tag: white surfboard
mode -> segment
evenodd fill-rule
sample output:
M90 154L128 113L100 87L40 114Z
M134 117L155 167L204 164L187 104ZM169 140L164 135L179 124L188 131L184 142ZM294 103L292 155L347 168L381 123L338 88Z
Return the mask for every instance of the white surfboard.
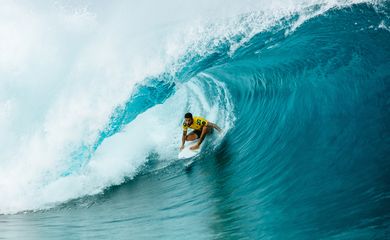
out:
M190 144L186 146L185 147L184 149L179 152L178 157L180 159L186 159L194 157L200 153L201 152L202 144L198 149L194 150L192 150L189 148L197 143L193 143L195 144Z

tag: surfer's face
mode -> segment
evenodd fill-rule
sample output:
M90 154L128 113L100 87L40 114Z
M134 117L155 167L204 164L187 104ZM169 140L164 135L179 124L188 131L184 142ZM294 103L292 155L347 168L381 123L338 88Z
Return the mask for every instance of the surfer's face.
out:
M191 118L185 118L185 123L188 127L189 126L193 123L193 119Z

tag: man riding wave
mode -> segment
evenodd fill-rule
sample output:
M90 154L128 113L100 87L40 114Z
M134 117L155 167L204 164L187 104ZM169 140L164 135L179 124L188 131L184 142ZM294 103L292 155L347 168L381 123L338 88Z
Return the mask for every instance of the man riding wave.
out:
M197 139L199 139L196 145L190 147L191 150L195 150L198 149L205 138L207 134L211 133L214 128L218 130L218 132L221 132L221 128L219 127L215 124L206 120L207 119L197 116L193 117L191 113L186 113L184 116L183 128L182 143L180 150L184 149L185 140L186 141L193 141ZM187 135L188 128L194 129L193 130Z

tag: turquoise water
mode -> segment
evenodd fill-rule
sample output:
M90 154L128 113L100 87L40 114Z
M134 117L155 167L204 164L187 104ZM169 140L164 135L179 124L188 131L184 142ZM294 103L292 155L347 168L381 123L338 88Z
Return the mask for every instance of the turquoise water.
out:
M200 27L175 34L176 28L169 30L185 47L177 50L177 42L165 48L168 53L175 50L162 67L146 67L147 74L126 75L110 67L97 85L72 80L86 77L101 79L92 72L99 63L83 57L79 66L92 68L91 72L74 67L67 83L70 87L65 91L60 90L53 106L43 115L42 133L39 122L29 125L39 133L17 132L25 139L28 158L19 148L12 148L13 139L1 157L0 239L272 239L389 239L390 111L390 58L389 3L385 2L331 5L316 3L289 11L276 11L269 15L256 9L202 22ZM182 115L188 111L204 116L222 127L225 132L208 137L202 152L188 168L176 158L180 140ZM109 44L122 46L122 40L108 39ZM13 104L2 104L11 117ZM146 56L144 64L154 66L148 54L142 53ZM116 62L117 58L104 52L104 58ZM139 81L127 82L130 77L142 76ZM71 111L77 118L66 118ZM55 75L66 70L53 69ZM3 98L14 95L3 92ZM6 158L14 154L18 158Z

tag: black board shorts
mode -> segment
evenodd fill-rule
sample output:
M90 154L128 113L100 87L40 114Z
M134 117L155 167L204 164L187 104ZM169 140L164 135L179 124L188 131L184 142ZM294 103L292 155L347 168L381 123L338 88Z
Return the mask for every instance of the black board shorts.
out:
M195 133L196 134L198 138L200 138L202 131L203 130L194 130L189 134ZM212 133L213 131L212 127L211 129L210 127L208 133Z
M200 130L194 130L189 134L193 134L193 133L197 135L198 138L200 138L201 134L202 131Z

